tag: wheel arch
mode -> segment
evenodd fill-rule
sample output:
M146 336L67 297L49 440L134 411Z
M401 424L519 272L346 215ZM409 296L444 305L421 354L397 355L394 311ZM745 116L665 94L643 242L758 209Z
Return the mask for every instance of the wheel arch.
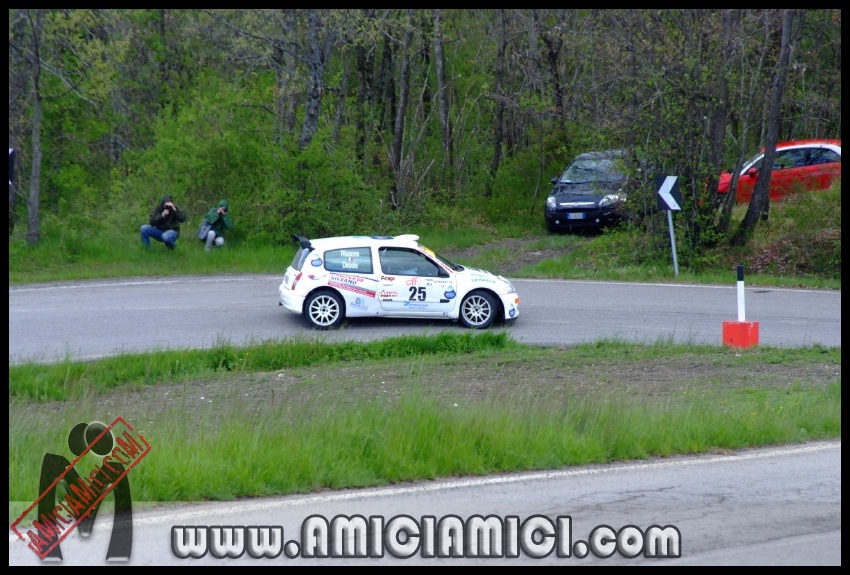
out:
M341 299L344 307L343 312L347 317L347 309L348 303L343 294L337 289L324 285L319 285L307 292L304 297L301 310L301 314L303 315L305 311L304 307L309 299L318 292L329 292L333 293Z
M460 317L462 304L463 300L474 293L485 292L493 298L495 302L496 312L496 316L494 321L504 321L506 312L501 296L492 289L487 287L482 286L471 290L465 294L461 299L460 297L457 305L458 317Z

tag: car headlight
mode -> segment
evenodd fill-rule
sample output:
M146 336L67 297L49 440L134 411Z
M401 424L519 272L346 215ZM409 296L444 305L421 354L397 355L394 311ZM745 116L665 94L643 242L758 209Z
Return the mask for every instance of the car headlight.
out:
M548 209L553 210L556 208L556 200L555 196L549 196L546 201L546 205Z
M610 206L616 203L621 201L625 201L626 194L609 194L601 199L598 205L600 208Z
M506 291L507 294L511 294L516 293L516 291L514 287L511 283L511 282L501 276L499 276L499 278L503 283L505 287Z

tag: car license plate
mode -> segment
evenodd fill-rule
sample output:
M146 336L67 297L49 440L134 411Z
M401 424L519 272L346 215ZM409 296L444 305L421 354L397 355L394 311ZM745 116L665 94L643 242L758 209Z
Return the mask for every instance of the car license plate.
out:
M585 217L585 213L568 213L567 215L567 219L584 219Z

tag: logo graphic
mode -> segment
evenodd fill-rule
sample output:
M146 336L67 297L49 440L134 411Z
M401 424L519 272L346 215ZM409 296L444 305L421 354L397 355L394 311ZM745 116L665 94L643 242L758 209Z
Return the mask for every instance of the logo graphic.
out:
M512 304L509 311L509 315L510 317L514 317L516 314L516 310L513 304Z
M409 286L413 286L417 285L419 277L414 277L409 279L404 283Z
M444 293L445 298L450 300L455 298L456 296L456 292L452 289L451 288Z
M404 307L406 307L418 309L425 309L429 307L429 304L416 303L408 301L404 301Z
M69 434L68 446L76 458L71 463L64 456L46 453L43 459L39 484L40 495L10 527L23 540L29 539L29 547L45 561L62 561L60 543L78 526L80 534L85 537L91 534L102 500L114 490L115 514L106 560L128 561L132 550L132 502L128 474L150 451L151 447L142 435L134 432L128 423L119 417L108 426L98 422L76 424ZM88 453L100 459L88 475L81 475L76 466ZM24 537L18 528L22 521L37 505L37 517ZM66 492L62 498L58 496L57 487L61 482Z
M349 302L350 307L357 308L365 311L368 309L366 303L364 299L359 297L354 300Z
M321 258L317 256L311 261L311 265L315 267L320 267L323 263Z
M370 297L375 297L375 291L357 286L356 282L360 280L354 279L347 276L332 276L331 281L327 282L329 286L341 289Z
M383 281L395 282L395 277L391 276L383 276L382 274L381 279Z

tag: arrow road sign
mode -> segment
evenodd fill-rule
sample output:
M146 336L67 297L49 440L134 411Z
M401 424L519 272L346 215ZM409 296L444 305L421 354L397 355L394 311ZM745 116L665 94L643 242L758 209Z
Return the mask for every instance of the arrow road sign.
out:
M678 176L656 176L656 183L658 187L658 205L659 209L677 211L681 211L681 195L679 189L678 180Z

